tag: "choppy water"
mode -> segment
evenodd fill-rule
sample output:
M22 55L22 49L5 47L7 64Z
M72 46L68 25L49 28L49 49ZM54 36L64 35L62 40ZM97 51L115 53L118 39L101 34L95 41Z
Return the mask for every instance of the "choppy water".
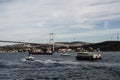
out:
M52 55L38 55L33 57L35 57L35 61L26 61L24 58L29 54L27 53L0 53L0 80L120 80L120 52L105 52L107 53L102 53L102 60L98 61L77 61L75 58L76 54L72 53L71 52L71 56L60 56L60 54L56 53Z

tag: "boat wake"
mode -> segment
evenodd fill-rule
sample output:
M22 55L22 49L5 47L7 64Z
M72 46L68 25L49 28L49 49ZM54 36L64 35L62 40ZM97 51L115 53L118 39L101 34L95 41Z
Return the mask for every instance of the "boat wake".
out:
M102 66L111 67L116 66L120 66L120 64L116 63L100 62L100 61L93 62L87 61L70 61L56 60L49 59L45 60L39 60L29 61L25 59L23 59L21 60L27 62L31 62L35 63L35 62L43 64L61 64L66 65L64 64L69 65L83 65L96 66Z
M36 62L45 63L45 64L50 63L56 63L58 62L50 59L46 60L35 60Z
M29 62L38 62L46 64L52 64L56 63L63 64L79 64L79 62L72 61L68 61L58 60L46 59L48 60L39 60L29 61L25 59L22 59L22 61Z

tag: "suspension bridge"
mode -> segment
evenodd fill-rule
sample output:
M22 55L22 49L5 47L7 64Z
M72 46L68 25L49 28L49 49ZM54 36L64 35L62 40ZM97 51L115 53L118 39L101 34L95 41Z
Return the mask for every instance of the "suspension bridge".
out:
M10 41L4 40L0 40L0 42L11 43L17 43L30 44L39 44L41 43L36 43L28 42L16 41Z

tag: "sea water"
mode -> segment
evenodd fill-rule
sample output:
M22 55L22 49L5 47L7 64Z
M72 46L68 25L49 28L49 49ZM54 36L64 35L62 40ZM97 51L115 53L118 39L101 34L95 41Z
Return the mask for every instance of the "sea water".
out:
M70 53L70 56L61 56L60 53L55 53L52 55L33 55L33 56L35 59L35 61L27 61L26 62L25 57L27 57L28 53L0 53L0 80L120 80L120 52L103 52L102 55L102 60L96 61L77 61L75 57L76 55L76 53Z

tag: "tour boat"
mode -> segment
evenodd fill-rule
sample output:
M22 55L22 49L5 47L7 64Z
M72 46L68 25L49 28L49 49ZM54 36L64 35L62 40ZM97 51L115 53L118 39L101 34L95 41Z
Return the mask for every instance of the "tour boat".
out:
M29 51L29 54L36 55L52 55L54 53L51 51L44 52L42 51Z
M101 58L101 54L98 52L78 52L76 58L78 60L100 60Z

